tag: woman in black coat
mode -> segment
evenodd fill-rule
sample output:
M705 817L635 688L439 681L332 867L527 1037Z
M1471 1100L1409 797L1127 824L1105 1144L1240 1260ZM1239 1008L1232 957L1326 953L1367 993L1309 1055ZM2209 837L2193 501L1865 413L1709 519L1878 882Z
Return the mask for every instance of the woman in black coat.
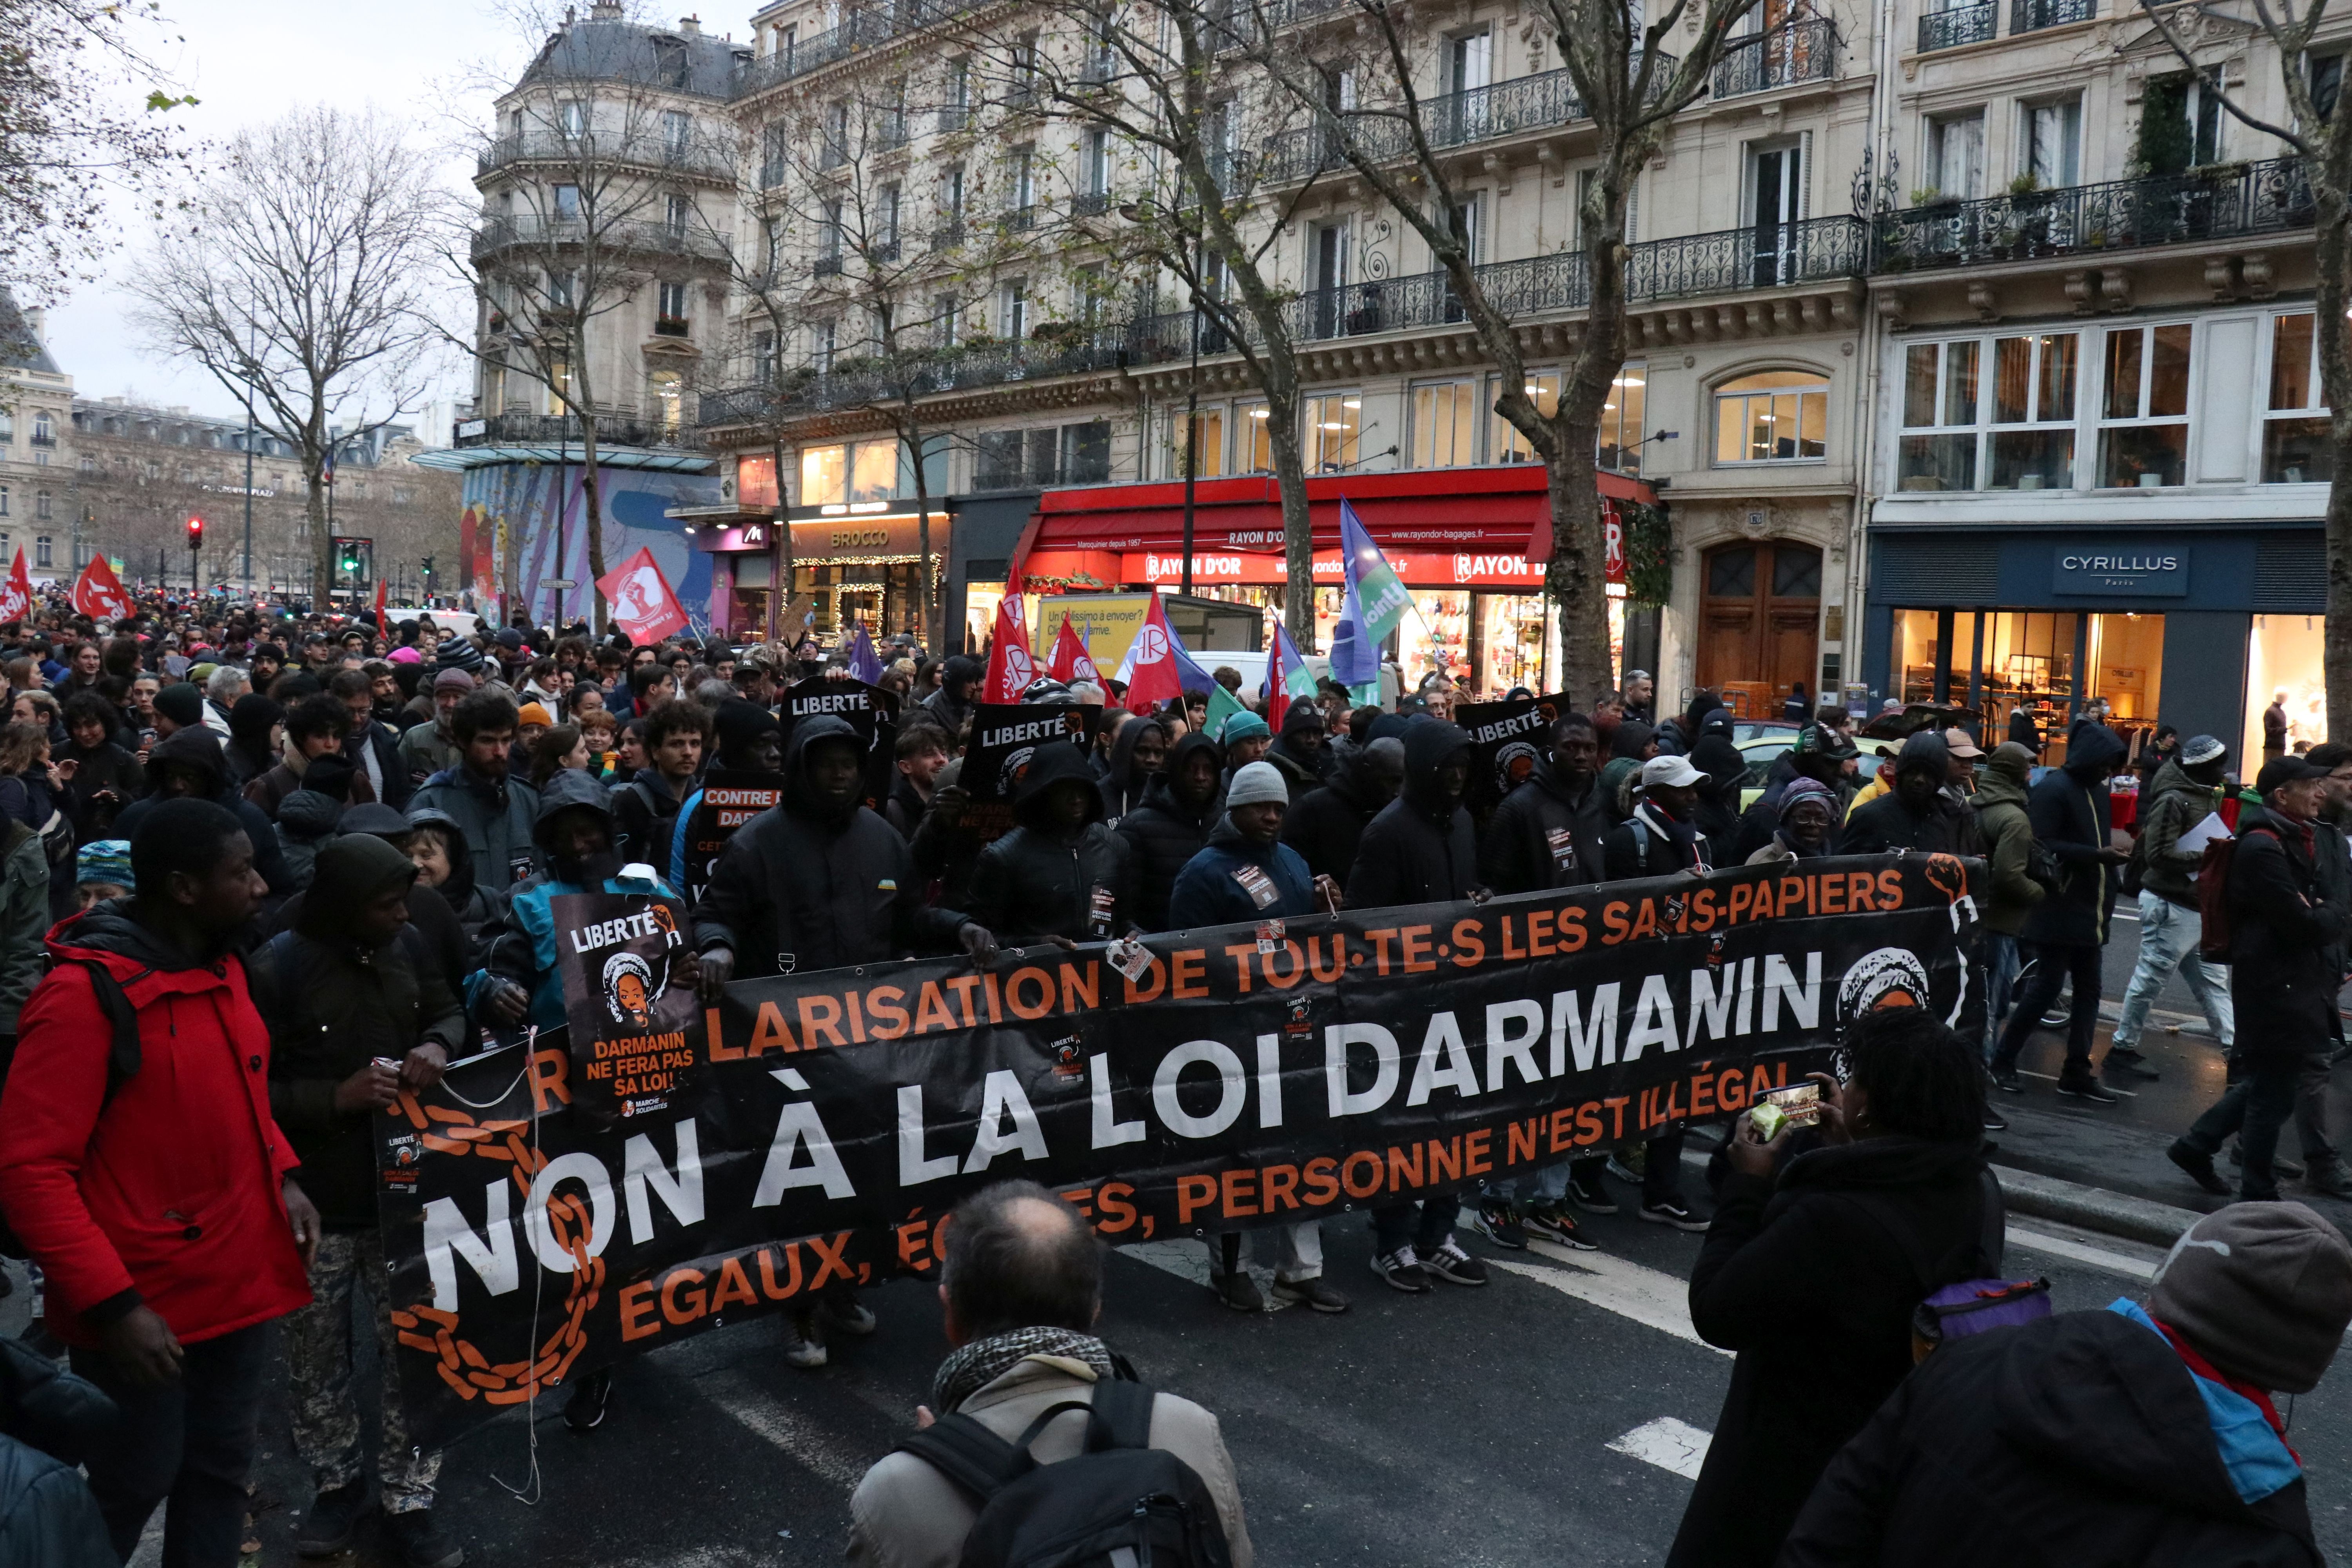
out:
M2000 1195L1981 1160L1982 1073L1975 1052L1922 1008L1896 1005L1862 1016L1845 1033L1853 1074L1841 1092L1825 1077L1822 1126L1762 1141L1745 1115L1738 1122L1712 1224L1692 1277L1689 1297L1694 1325L1705 1342L1738 1353L1711 1446L1667 1562L1669 1568L1736 1568L1769 1565L1819 1475L1905 1377L1913 1363L1908 1326L1917 1303L1941 1285L1990 1275L2000 1266Z

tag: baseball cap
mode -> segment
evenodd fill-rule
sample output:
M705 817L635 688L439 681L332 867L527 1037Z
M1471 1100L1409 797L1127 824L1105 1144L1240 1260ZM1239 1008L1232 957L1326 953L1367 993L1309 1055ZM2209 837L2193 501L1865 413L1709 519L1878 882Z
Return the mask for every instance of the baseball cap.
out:
M1686 787L1701 784L1707 777L1685 756L1672 755L1649 759L1642 766L1641 785L1644 790L1653 786Z
M1841 762L1859 756L1858 748L1841 731L1832 726L1815 723L1807 725L1800 731L1792 750L1799 754L1818 753Z
M2255 786L2257 794L2266 795L2287 783L2328 777L2327 771L2300 756L2286 755L2273 759L2263 765L2256 780Z
M1972 759L1985 755L1966 730L1957 725L1944 730L1942 737L1949 755Z

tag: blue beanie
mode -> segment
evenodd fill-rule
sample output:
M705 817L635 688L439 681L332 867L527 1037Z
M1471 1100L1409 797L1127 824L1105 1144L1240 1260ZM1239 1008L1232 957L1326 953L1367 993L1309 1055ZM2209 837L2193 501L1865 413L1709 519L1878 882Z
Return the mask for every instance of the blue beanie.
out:
M1234 741L1253 737L1271 737L1271 731L1263 718L1253 712L1244 711L1227 716L1219 737L1221 743L1230 746Z

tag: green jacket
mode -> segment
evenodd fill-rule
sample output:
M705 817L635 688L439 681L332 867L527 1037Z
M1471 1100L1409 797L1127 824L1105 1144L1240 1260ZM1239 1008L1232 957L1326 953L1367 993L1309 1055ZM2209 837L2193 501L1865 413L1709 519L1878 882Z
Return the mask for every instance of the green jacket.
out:
M2179 837L2213 812L2220 795L2215 788L2195 783L2177 761L2168 761L2158 769L2142 799L2135 852L2139 864L2141 888L2178 906L2196 910L2200 900L2193 878L2201 862L2201 853L2181 853L2174 847Z
M1996 755L1987 763L1972 798L1990 866L1990 894L1983 921L1989 928L2013 937L2021 933L2028 916L2045 896L2045 889L2028 874L2028 851L2035 839L2026 809L2027 767Z

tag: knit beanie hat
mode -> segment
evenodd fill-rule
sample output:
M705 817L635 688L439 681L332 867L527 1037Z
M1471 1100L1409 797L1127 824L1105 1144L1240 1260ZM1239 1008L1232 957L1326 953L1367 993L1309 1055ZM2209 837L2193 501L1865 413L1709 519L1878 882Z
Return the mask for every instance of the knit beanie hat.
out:
M194 684L180 682L162 688L153 700L153 707L183 728L202 724L204 716L202 691Z
M436 693L443 690L454 690L462 694L472 692L476 683L472 676L464 668L450 667L441 668L433 679L433 689Z
M1837 801L1835 793L1825 784L1810 777L1801 776L1790 780L1783 786L1777 806L1779 817L1785 820L1793 807L1806 800L1817 801L1827 810L1833 824L1837 816Z
M436 649L436 664L445 668L456 668L470 674L479 672L485 662L482 653L463 637L452 637L445 639Z
M1280 772L1271 764L1262 762L1252 762L1237 771L1228 789L1225 802L1227 808L1267 802L1288 803L1289 793Z
M77 854L77 885L110 884L130 889L135 885L131 860L131 845L126 839L94 840L82 846Z
M1252 712L1244 711L1229 715L1224 722L1220 737L1221 743L1230 745L1234 741L1253 736L1268 737L1272 734L1264 719Z
M2322 1378L2352 1321L2352 1247L2333 1225L2305 1205L2290 1201L2234 1204L2200 1219L2177 1242L2156 1276L2146 1307L2153 1318L2173 1329L2224 1373L2267 1391L2308 1393Z

